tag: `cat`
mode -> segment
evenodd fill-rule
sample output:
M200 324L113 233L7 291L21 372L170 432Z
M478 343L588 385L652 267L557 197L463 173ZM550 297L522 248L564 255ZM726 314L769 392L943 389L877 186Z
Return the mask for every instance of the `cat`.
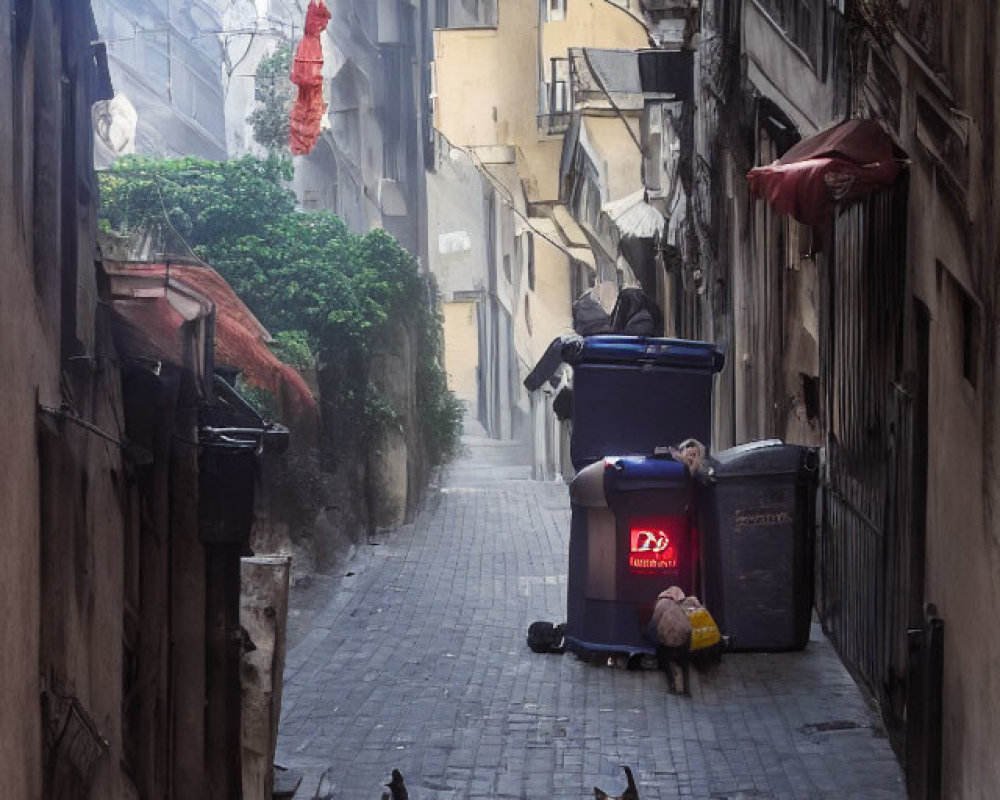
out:
M682 683L682 694L690 696L689 672L691 633L691 625L687 614L679 602L685 598L683 592L675 585L659 594L648 627L648 636L656 645L657 664L666 676L669 693L677 694L676 680L673 668L676 664L681 669Z
M668 647L661 645L656 646L656 655L658 668L665 674L668 686L668 691L672 694L678 694L674 665L678 667L681 673L682 687L680 693L685 696L691 696L689 676L691 660L690 643L674 647Z
M628 781L628 785L625 791L619 796L613 796L608 794L596 786L594 788L594 793L596 800L640 800L636 784L631 769L627 766L623 766Z

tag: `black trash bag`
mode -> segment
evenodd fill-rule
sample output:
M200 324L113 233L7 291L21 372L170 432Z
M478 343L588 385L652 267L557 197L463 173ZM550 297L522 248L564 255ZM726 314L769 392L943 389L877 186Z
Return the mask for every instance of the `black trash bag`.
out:
M556 395L553 400L553 411L559 421L565 421L571 419L573 415L573 390L568 386L564 386Z
M664 330L663 314L658 305L639 288L626 288L621 290L611 314L612 332L618 334L654 337L662 337Z
M575 331L582 336L612 333L611 316L606 312L598 299L594 290L590 289L582 294L572 305L573 326Z
M535 366L522 383L528 391L535 391L556 373L562 363L575 364L583 347L583 336L609 333L638 336L657 337L663 336L663 315L657 304L653 301L639 288L626 288L620 292L610 318L604 311L593 290L589 290L573 304L574 327L579 335L563 335L553 340Z
M527 644L532 651L538 653L561 653L565 650L563 641L566 627L565 623L556 625L546 621L535 621L529 626L527 634Z
M545 352L522 383L528 391L535 391L554 375L564 362L571 364L575 362L582 348L583 341L581 337L576 335L563 335L555 339L550 343Z

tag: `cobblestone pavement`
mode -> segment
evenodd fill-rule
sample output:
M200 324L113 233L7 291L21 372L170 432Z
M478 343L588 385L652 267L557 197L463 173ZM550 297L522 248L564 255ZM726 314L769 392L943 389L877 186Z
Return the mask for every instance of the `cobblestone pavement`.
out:
M403 771L411 798L592 798L594 784L618 794L624 787L623 763L633 768L643 800L674 798L904 798L899 768L884 733L827 641L816 629L805 653L726 656L720 668L705 677L692 672L692 697L669 696L660 673L587 665L570 655L535 655L524 644L530 621L564 619L569 511L566 485L532 481L516 447L470 437L467 456L453 466L414 524L382 537L381 545L364 547L348 568L356 573L334 587L327 605L313 615L309 630L288 653L277 762L305 774L296 798L313 798L323 772L323 798L378 799L393 767Z

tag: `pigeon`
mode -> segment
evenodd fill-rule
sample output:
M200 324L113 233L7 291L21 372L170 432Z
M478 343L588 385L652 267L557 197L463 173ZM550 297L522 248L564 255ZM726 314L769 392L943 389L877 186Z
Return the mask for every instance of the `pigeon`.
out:
M393 769L391 775L391 781L385 785L391 790L387 793L383 793L382 800L408 800L408 792L404 783L403 777L398 769Z
M635 781L631 769L627 766L623 766L628 782L628 786L624 792L619 796L612 796L595 786L594 791L596 800L640 800Z

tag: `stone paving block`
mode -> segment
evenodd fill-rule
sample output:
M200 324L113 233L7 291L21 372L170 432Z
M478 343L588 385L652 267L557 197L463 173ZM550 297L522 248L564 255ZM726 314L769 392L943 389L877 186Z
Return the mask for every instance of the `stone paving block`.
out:
M413 800L456 798L590 798L594 784L616 793L625 787L623 763L633 767L642 799L787 798L857 797L874 800L905 797L898 766L874 716L816 626L805 653L727 655L719 667L706 675L691 673L692 697L668 695L663 676L654 671L631 671L584 664L570 655L536 655L525 647L526 626L535 619L564 619L569 511L566 485L528 481L529 468L511 461L515 448L472 437L467 440L471 455L455 465L412 525L381 536L379 546L362 546L352 570L311 618L311 628L288 653L277 762L304 774L296 797L309 799L326 770L338 797L378 798L393 767L402 770ZM834 720L847 726L825 733L820 727Z

